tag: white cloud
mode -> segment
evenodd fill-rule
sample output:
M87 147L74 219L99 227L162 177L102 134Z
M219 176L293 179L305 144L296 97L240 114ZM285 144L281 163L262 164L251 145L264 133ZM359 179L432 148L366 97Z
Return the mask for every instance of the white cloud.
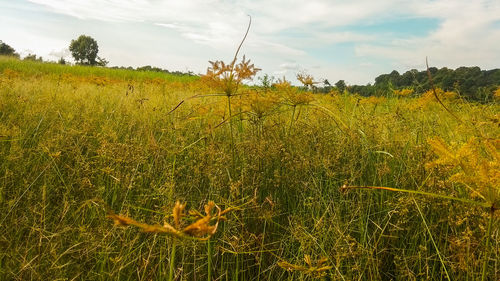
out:
M49 57L50 56L54 58L60 59L61 58L66 58L71 56L71 53L68 48L62 48L64 49L57 50L53 50L49 53Z
M183 26L178 23L155 23L155 25L156 25L172 29L177 30L181 30Z
M402 40L395 40L385 43L371 43L358 45L355 49L357 55L365 57L373 57L395 61L395 65L401 69L416 68L422 68L426 56L430 57L431 64L438 66L458 67L465 65L480 65L484 68L492 68L497 67L500 60L500 54L498 50L498 42L500 42L500 30L495 23L500 19L500 1L428 1L414 7L417 15L430 16L440 19L441 23L437 29L426 36L409 38Z
M228 38L239 37L246 26L247 19L246 15L251 14L254 18L253 32L258 36L274 43L278 43L267 35L275 36L280 31L298 28L305 28L309 38L324 43L343 42L353 40L366 40L365 36L347 32L339 33L332 35L315 31L315 27L306 25L315 25L319 28L342 26L366 20L375 14L378 18L387 17L387 13L381 13L389 8L393 9L402 1L390 0L382 3L369 0L361 0L349 2L343 1L312 0L306 1L267 1L261 0L253 1L181 0L159 1L135 0L110 0L106 1L90 0L85 1L75 0L28 0L31 2L44 6L51 11L81 19L88 19L115 22L152 22L162 26L178 30L187 37L198 43L217 42L228 42Z
M289 62L285 63L282 63L279 67L284 70L297 70L299 69L299 65L295 62Z
M482 67L499 67L494 63L500 61L499 43L500 0L387 0L383 1L363 0L311 0L307 1L291 0L247 0L233 1L211 0L52 0L28 0L32 3L45 7L45 10L84 20L102 21L116 24L133 23L162 27L176 38L170 39L177 44L191 44L177 48L177 57L195 61L194 69L202 69L208 59L220 59L212 55L225 55L226 59L231 57L242 37L248 22L248 14L252 15L252 29L241 51L251 55L252 61L269 73L293 75L293 69L285 69L280 65L292 59L298 64L316 72L323 71L332 75L352 75L341 79L357 81L378 75L375 71L390 71L391 66L403 71L409 68L422 68L425 57L429 55L431 64L438 66L478 65ZM411 35L412 31L389 37L377 32L370 33L349 30L351 26L378 24L388 20L409 19L437 19L439 27L419 37ZM352 43L353 59L358 60L351 63L335 63L335 51L327 52L328 48L333 48L340 43ZM322 54L311 54L313 48L323 48ZM169 62L180 61L169 54ZM317 58L322 55L331 59L323 61ZM374 66L382 62L386 63L384 67ZM189 49L190 53L183 53L183 49Z

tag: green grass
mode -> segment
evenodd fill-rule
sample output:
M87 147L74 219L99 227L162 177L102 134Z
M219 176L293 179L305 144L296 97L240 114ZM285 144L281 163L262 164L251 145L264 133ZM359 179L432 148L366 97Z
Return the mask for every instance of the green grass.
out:
M48 75L55 76L65 74L86 77L104 77L112 79L129 80L140 81L150 79L163 79L172 82L188 82L200 79L196 76L180 75L168 74L159 72L147 71L139 71L124 69L115 69L100 67L91 67L79 65L75 65L71 66L54 63L43 63L36 61L24 61L20 62L18 59L10 57L0 56L0 72L2 72L6 69L9 69L23 73L23 75L31 76L36 75Z
M389 98L377 104L355 95L315 95L313 103L295 108L277 103L259 120L247 112L253 109L245 101L246 95L231 98L233 112L243 112L232 119L233 133L228 122L227 101L224 97L208 96L191 99L187 97L213 93L200 79L155 73L39 63L0 58L0 280L168 280L171 266L176 280L256 280L311 280L311 276L279 268L276 263L283 259L294 264L304 264L304 255L310 255L315 260L325 256L332 267L324 280L444 280L447 272L452 280L478 280L481 276L489 219L488 212L475 206L434 198L384 192L355 190L344 194L339 189L343 184L397 187L470 199L466 187L449 181L447 170L428 170L423 166L436 158L426 141L430 137L439 136L449 143L464 143L474 135L499 140L499 104L476 104L454 101L446 104L462 118L462 124L435 103L425 103L415 98ZM162 224L177 199L188 203L188 208L200 210L209 199L224 207L244 205L242 210L228 214L210 243L177 240L176 244L168 237L143 233L133 228L117 228L106 217L106 207L144 222ZM500 278L499 222L496 218L492 227L486 275L493 281ZM184 104L172 111L184 99Z

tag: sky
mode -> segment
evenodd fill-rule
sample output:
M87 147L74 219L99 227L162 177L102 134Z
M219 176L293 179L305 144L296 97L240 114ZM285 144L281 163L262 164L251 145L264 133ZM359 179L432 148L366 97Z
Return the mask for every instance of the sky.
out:
M500 0L302 0L36 0L0 0L0 39L14 48L22 56L33 53L48 60L57 60L61 57L72 60L68 47L72 40L83 34L93 37L99 44L99 56L109 60L109 66L156 66L173 71L192 71L196 73L205 73L211 59L230 62L245 32L251 15L252 24L248 36L241 49L239 57L243 55L261 69L260 75L267 74L292 80L299 73L309 73L318 80L328 79L332 84L342 79L348 84L372 84L376 76L396 70L402 73L411 69L425 70L425 57L429 57L430 66L456 68L462 66L478 66L484 69L500 68Z

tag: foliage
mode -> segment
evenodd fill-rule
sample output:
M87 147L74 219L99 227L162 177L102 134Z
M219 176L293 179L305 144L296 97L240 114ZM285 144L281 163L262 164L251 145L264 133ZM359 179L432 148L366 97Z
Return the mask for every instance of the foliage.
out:
M444 67L440 69L431 66L430 71L434 81L435 86L439 87L446 92L456 92L463 98L471 101L490 102L494 99L494 92L500 82L500 69L482 70L478 67L460 67L454 70ZM389 91L399 91L412 90L417 94L424 93L431 89L427 76L426 71L420 71L413 69L401 74L395 70L388 74L382 74L375 78L375 84L363 86L353 85L348 87L349 91L353 93L357 93L363 96L380 95Z
M196 76L193 72L189 71L187 72L175 71L171 71L157 67L153 67L149 65L146 66L138 67L134 70L141 71L159 72L175 75L184 76ZM130 70L135 69L132 67L112 67L110 68L117 69L126 69Z
M36 54L28 54L27 56L22 59L25 60L36 61L43 62L43 58L41 57L39 57L37 58Z
M14 48L13 48L7 44L0 40L0 55L11 56L19 58L19 54L16 53Z
M294 107L302 105L307 105L313 101L314 97L312 93L307 91L303 91L296 87L292 86L290 81L287 81L285 77L278 79L277 83L273 84L273 86L277 91L283 95L284 101L287 105ZM309 76L306 81L308 83L312 81L312 77Z
M71 77L71 80L88 81L91 77L105 79L103 80L117 79L126 81L127 80L147 81L156 80L174 82L180 82L195 81L199 80L199 77L187 74L158 72L149 72L135 71L132 67L131 69L123 68L91 68L78 65L70 67L64 65L47 62L41 63L38 61L23 61L23 63L19 63L16 59L5 57L0 57L0 72L9 69L16 72L21 72L27 75L58 76L58 77L65 76Z
M494 94L494 96L495 100L500 101L500 87L499 85Z
M261 83L261 85L260 86L267 92L271 89L274 82L275 78L274 76L269 76L268 74L264 74L264 76L260 77L258 77L258 79Z
M106 67L109 62L109 61L103 58L99 57L97 57L97 60L96 65L99 66Z
M77 39L72 40L70 44L69 49L73 57L78 64L85 65L98 65L98 60L97 62L99 48L96 40L89 36L84 35L80 35Z
M338 91L341 93L343 93L347 86L344 80L340 80L336 82L335 85L336 86Z
M393 90L393 92L396 96L407 97L413 94L414 93L414 89L408 88L402 88L404 89L397 90Z
M497 210L500 208L500 140L479 140L475 138L470 138L468 142L458 147L451 147L440 138L431 138L428 141L432 148L439 158L427 164L426 167L431 168L439 167L451 174L449 181L462 184L469 192L472 198L479 198L489 203L492 209Z

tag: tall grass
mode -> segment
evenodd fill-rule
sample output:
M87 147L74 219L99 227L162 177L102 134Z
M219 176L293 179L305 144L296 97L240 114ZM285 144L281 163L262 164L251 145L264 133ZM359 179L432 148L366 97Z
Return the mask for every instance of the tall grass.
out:
M494 141L498 151L500 105L496 104L473 104L451 99L442 100L451 111L460 113L460 122L426 97L363 98L353 94L315 95L282 85L263 92L242 87L240 97L231 100L231 112L241 112L241 117L233 120L236 130L230 131L227 100L210 97L188 98L216 93L206 82L198 79L85 67L72 67L2 59L0 63L0 280L55 279L114 280L185 280L309 280L316 277L333 280L444 280L447 273L454 280L478 280L484 272L488 281L500 278L498 211L492 219L481 207L436 198L372 191L354 191L342 193L340 186L377 186L403 188L417 192L429 192L471 200L467 186L449 178L454 169L424 167L437 159L427 139L437 137L457 148L479 134ZM161 223L170 220L170 211L177 200L188 203L188 209L199 210L211 199L223 208L241 206L240 211L228 214L209 242L188 241L174 245L170 237L142 232L133 228L115 228L106 217L107 208L140 221ZM284 262L304 270L287 270L277 265ZM318 275L306 273L314 266L326 268Z
M48 75L55 76L64 74L68 75L69 74L77 76L90 77L105 77L109 79L117 79L126 80L131 79L137 81L152 79L163 79L172 82L186 82L198 80L200 78L196 76L182 75L177 75L151 71L140 71L125 69L116 69L100 67L90 67L79 65L63 65L56 63L42 63L35 61L23 61L21 64L18 59L11 57L0 56L0 72L8 69L21 72L24 75Z

